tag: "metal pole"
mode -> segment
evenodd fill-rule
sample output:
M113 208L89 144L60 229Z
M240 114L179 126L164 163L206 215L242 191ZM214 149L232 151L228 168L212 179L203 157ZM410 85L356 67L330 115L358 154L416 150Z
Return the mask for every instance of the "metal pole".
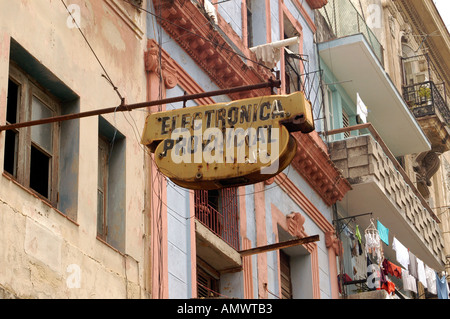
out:
M319 235L315 235L310 237L300 238L294 239L281 242L264 246L239 251L239 254L243 257L261 253L264 253L285 248L297 246L319 241L320 239Z
M371 213L359 214L360 215L351 216L347 217L334 220L336 222L349 219L353 219L355 218L364 216L369 215L373 215L372 211Z
M199 99L207 97L231 94L241 92L269 88L279 88L282 82L278 79L274 80L270 78L269 82L260 83L246 86L242 86L226 89L180 96L176 97L138 103L128 105L123 103L119 106L96 110L66 115L58 116L37 120L0 126L0 132L19 128L64 121L105 114L117 112L130 111L135 109L177 102L186 102L184 101Z

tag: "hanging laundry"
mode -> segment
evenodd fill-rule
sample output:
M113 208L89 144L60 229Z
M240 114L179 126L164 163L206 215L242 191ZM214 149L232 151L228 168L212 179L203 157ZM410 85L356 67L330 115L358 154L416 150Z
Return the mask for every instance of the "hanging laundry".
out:
M369 254L373 255L376 259L377 260L373 260L380 266L383 260L383 254L380 237L378 231L373 223L372 219L369 225L365 231L365 243L366 253Z
M423 261L416 257L417 261L417 264L418 280L423 284L424 288L428 288L427 286L427 282L426 278L425 269Z
M396 251L396 260L406 269L408 269L409 262L409 258L408 249L404 246L394 237L393 240L392 249Z
M408 269L411 276L418 280L419 279L418 274L418 270L417 259L415 255L410 251L409 252L409 259L410 261Z
M351 282L352 280L352 279L348 274L344 273L343 275L338 275L338 279L339 293L342 293L341 289L341 285L340 282L342 276L343 282L344 283Z
M379 233L380 238L385 244L389 246L389 229L387 228L382 224L378 221L377 222L377 229Z
M382 265L385 272L385 274L389 274L394 276L400 279L402 279L402 268L394 264L388 260L386 259L385 258Z
M411 276L407 270L403 269L402 268L402 273L403 289L406 291L411 291L417 294L417 288L416 281L413 276Z
M436 287L437 291L438 299L449 299L448 285L445 274L441 279L439 276L437 272L436 274Z
M344 225L342 228L342 230L346 236L352 240L355 240L355 236L352 231L351 231L347 225Z
M426 265L425 266L425 273L426 277L427 285L428 292L435 295L437 294L436 285L436 278L435 271Z
M358 240L358 249L359 255L362 255L363 252L362 247L361 236L359 228L358 224L357 226L356 224L355 235Z
M361 242L361 236L359 228L358 224L357 226L356 224L355 235L358 240L360 244Z
M276 67L277 63L280 61L281 53L280 48L275 46L271 43L268 44L260 45L255 48L254 52L256 56L258 61L266 65L267 67L272 68Z
M357 242L356 240L352 240L351 243L351 253L352 257L356 257L357 255Z
M394 293L395 293L395 284L393 282L389 281L388 281L382 285L382 289L386 290L390 295Z

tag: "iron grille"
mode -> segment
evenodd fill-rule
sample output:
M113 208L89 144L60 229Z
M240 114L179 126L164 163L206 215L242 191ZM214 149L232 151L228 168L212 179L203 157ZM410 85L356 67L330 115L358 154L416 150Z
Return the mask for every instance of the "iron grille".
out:
M237 188L228 188L224 189L211 191L205 190L199 190L195 191L195 213L196 219L202 223L206 227L236 250L240 250L239 229L239 217Z

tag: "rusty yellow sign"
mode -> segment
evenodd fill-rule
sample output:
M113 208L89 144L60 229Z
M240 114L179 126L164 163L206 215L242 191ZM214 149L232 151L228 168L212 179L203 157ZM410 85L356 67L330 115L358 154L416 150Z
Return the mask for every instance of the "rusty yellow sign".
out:
M248 185L266 180L276 175L287 167L295 155L297 147L295 139L289 133L297 131L308 133L314 130L314 124L311 106L301 91L288 95L275 95L246 99L218 104L185 108L151 114L147 117L141 143L147 146L155 155L155 161L160 171L178 185L190 189L217 189L226 187Z

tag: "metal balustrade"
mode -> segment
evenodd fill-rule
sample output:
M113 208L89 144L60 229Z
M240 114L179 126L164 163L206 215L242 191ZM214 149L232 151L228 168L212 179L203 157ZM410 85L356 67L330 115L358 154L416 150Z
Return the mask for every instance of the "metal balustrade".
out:
M357 34L363 34L383 67L384 67L384 49L380 42L365 20L363 16L360 14L351 1L347 0L328 0L328 4L320 9L319 10L336 38L340 38Z
M238 251L240 250L239 229L239 205L237 188L228 188L215 191L199 190L195 191L195 218L212 232L226 242L233 248Z
M403 88L403 95L406 102L415 116L418 117L431 116L436 115L436 109L441 115L447 125L450 123L450 111L447 103L444 97L445 95L445 88L444 84L441 84L441 89L432 81L425 82L414 84Z

